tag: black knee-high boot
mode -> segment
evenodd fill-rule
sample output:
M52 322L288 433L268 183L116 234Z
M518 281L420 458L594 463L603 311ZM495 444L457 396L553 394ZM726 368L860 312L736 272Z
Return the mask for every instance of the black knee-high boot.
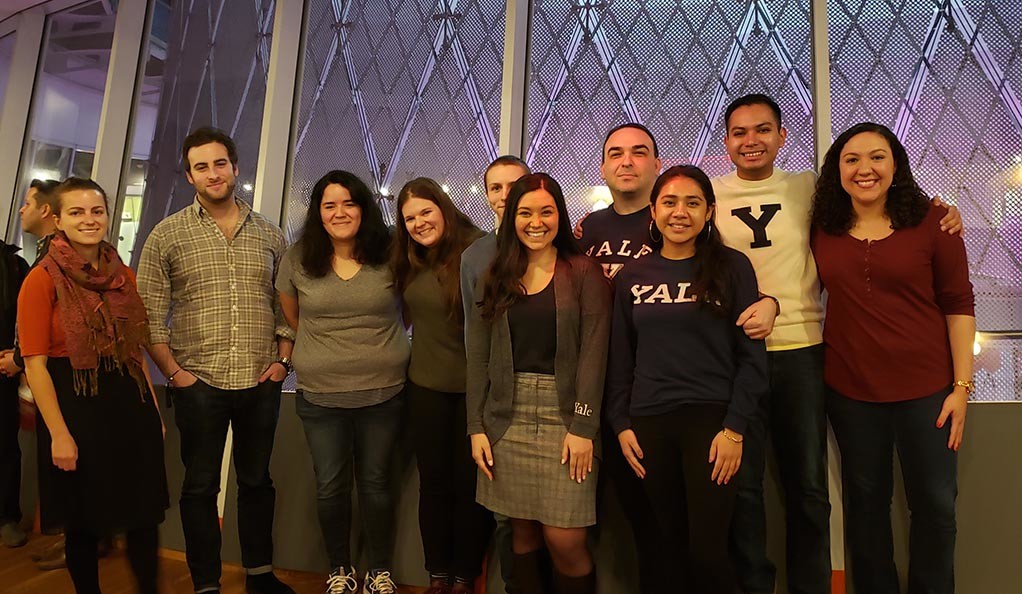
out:
M556 574L557 594L596 594L596 575L594 567L587 575L581 576L567 576L557 572Z
M77 594L101 594L98 573L98 539L95 534L71 529L65 532L65 551L67 567Z
M158 568L158 529L156 525L129 531L127 535L127 556L136 580L140 594L157 594L158 590L157 572Z
M515 585L517 594L546 594L547 590L544 584L541 568L541 558L543 551L542 549L522 554L514 553L513 558L512 575Z

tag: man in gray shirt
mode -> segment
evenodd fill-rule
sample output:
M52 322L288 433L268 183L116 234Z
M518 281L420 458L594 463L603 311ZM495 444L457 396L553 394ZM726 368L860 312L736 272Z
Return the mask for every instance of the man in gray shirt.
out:
M493 161L486 169L483 177L488 204L495 215L495 226L493 231L475 241L462 253L461 270L461 288L466 320L468 319L474 298L473 294L477 281L485 272L496 253L496 235L504 214L504 206L509 191L514 182L532 172L527 164L518 157L511 155L504 155ZM509 518L496 514L497 526L495 536L497 552L500 560L501 573L508 594L513 591L511 571L512 559L511 540L512 536Z

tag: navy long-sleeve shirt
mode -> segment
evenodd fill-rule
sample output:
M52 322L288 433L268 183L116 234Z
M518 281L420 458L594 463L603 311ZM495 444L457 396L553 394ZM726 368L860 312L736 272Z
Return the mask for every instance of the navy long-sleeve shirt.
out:
M758 298L756 277L749 260L739 252L726 247L734 298L730 310L723 316L694 301L689 288L694 279L692 259L669 260L657 252L628 264L615 278L615 295L606 386L605 415L615 433L631 428L631 416L650 416L672 411L685 404L718 402L728 407L723 426L740 434L744 432L767 388L767 359L764 341L749 339L736 321L741 312Z

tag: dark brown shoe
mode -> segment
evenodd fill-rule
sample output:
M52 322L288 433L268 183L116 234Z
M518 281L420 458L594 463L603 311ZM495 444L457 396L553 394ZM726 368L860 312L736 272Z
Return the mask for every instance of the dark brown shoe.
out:
M470 582L466 582L455 580L455 581L450 591L453 594L474 594L474 583Z
M31 560L35 562L58 555L64 548L64 537L61 533L57 538L50 540L48 544L37 549L30 554Z
M60 549L55 551L54 553L40 559L36 564L38 569L44 571L60 569L66 567L66 561L64 548L62 546Z

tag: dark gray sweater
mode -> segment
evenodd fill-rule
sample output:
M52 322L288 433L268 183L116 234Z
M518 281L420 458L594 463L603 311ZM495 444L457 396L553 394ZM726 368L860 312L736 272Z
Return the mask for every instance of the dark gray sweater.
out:
M610 330L611 290L598 264L584 255L566 259L558 258L553 279L556 305L557 345L554 367L560 412L565 426L573 435L593 439L598 435ZM485 433L492 444L499 440L510 426L513 407L514 377L512 345L507 313L492 321L482 320L478 303L482 295L481 287L477 286L466 323L467 343L467 434Z

